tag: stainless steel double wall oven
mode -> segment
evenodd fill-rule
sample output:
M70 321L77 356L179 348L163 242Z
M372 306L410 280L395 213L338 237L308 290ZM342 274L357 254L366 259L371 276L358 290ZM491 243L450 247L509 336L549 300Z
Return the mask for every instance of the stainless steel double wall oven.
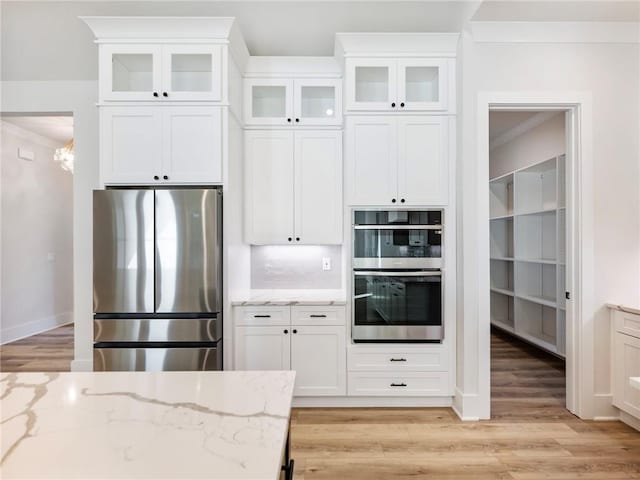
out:
M443 296L442 246L443 236L443 210L354 210L353 215L353 282L352 337L355 342L438 342L444 338L442 302Z

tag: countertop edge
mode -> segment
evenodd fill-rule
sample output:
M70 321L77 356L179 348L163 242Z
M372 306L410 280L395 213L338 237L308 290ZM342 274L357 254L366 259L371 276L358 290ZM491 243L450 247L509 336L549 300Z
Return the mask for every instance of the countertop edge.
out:
M640 309L629 307L622 305L607 303L606 306L611 309L633 314L640 315Z

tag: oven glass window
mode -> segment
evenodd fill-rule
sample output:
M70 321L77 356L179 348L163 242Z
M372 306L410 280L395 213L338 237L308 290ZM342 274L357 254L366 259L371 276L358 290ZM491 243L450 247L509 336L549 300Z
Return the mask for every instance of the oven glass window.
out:
M354 229L354 257L359 258L407 258L411 257L430 258L436 258L441 257L441 244L442 230L395 230L369 229Z
M402 276L390 275L380 276L355 272L354 279L354 321L355 325L368 326L436 326L442 324L441 305L441 276Z

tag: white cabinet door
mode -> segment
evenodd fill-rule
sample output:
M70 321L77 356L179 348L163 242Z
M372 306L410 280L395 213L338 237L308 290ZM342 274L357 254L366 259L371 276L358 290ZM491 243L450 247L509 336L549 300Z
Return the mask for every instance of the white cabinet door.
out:
M221 107L160 107L163 113L163 159L162 180L166 182L203 184L204 183L222 183L222 116Z
M245 232L247 244L294 244L294 149L293 132L289 130L254 130L245 132L245 169L246 179Z
M346 128L347 194L347 201L349 205L367 205L376 206L397 205L397 126L395 117L385 116L352 116L347 118Z
M295 161L294 165L295 177L295 244L342 244L342 132L333 130L323 131L299 131L295 133Z
M398 109L398 99L396 98L397 86L396 60L387 58L347 58L345 67L346 75L346 110L373 110L392 111Z
M398 59L397 66L398 84L398 98L400 110L420 110L443 111L447 110L447 89L448 85L447 64L447 59L416 58Z
M178 101L220 101L222 97L222 47L218 45L196 45L184 44L180 45L163 45L162 50L162 99Z
M235 347L234 351L235 359L234 364L235 370L290 370L290 327L284 326L243 326L235 328Z
M248 125L293 125L294 112L293 105L293 80L289 79L264 79L250 78L244 80L244 111L245 123Z
M399 203L409 205L446 205L448 201L448 117L428 116L403 116L397 118L398 126L398 187Z
M298 326L294 324L291 337L291 368L296 371L296 378L294 394L300 396L333 395L346 395L346 359L345 326Z
M614 332L614 366L613 370L614 374L613 389L613 404L617 407L640 420L640 390L631 386L629 382L630 377L640 377L640 338L634 337L617 332Z
M100 112L100 150L101 180L105 185L116 184L156 184L161 182L162 172L162 110L156 107L129 107L101 107Z
M294 81L294 124L299 125L340 125L342 121L342 79L300 79Z
M100 45L99 58L99 74L100 96L101 100L132 101L157 101L161 98L161 59L162 47L158 45L146 45L142 44L130 45Z

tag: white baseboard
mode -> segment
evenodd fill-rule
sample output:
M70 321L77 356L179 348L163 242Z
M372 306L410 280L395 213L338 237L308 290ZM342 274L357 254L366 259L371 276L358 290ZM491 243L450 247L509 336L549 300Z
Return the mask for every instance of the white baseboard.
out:
M352 397L342 396L340 397L294 397L293 402L294 407L354 407L451 407L452 403L452 397L394 397L372 396Z
M478 399L478 394L464 394L457 386L455 389L455 394L453 398L453 403L452 408L458 417L463 421L479 421L480 419L479 415L475 414L476 407ZM473 412L474 414L469 414Z
M617 408L613 406L613 395L609 393L610 394L594 394L594 413L593 420L608 420L612 419L619 420L619 412Z
M52 316L30 321L22 324L0 330L0 345L1 345L32 336L73 322L73 311L56 314Z
M640 419L639 419L628 414L626 412L620 411L620 415L619 420L620 420L631 427L639 431L640 431Z
M89 372L93 371L93 361L90 359L74 359L71 363L70 368L72 372Z

